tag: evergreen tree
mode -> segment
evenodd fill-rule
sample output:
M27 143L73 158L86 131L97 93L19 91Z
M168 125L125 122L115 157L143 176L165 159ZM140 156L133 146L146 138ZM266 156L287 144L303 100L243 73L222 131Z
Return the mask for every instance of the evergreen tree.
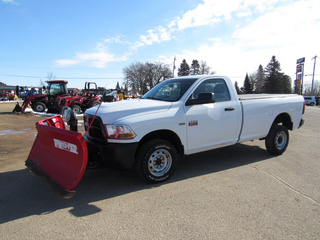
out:
M291 80L289 76L281 72L281 69L280 64L274 55L271 60L265 69L266 75L265 83L264 88L266 93L291 93Z
M116 90L120 90L120 86L118 81L117 83L116 88Z
M282 88L282 92L285 93L292 93L291 80L290 76L289 76L285 74L284 73L281 80Z
M244 82L243 91L243 93L248 94L253 93L253 84L251 79L249 77L247 72Z
M127 84L125 84L124 86L124 90L127 94L128 91Z
M188 76L190 73L190 68L185 59L184 58L181 64L180 63L180 68L178 70L178 76Z
M254 80L254 88L253 88L255 92L259 93L263 92L263 90L265 82L265 73L263 68L261 64L260 64L256 74L255 73Z
M193 60L191 65L190 72L191 75L200 75L200 65L198 61L199 60Z
M239 82L235 81L235 85L234 86L237 93L237 94L241 94L242 93L238 85L238 83Z

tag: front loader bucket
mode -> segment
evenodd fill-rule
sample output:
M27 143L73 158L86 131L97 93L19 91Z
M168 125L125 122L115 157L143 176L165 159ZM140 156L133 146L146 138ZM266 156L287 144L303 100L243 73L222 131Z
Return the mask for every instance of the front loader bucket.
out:
M61 197L66 198L71 198L75 193L74 189L84 174L87 164L88 154L86 142L85 142L81 133L66 130L63 120L60 115L56 115L47 119L37 122L36 126L38 133L27 160L26 161L26 166L35 173L43 178L48 182L50 186L54 188Z
M22 112L22 108L19 104L18 102L15 106L15 107L12 112Z

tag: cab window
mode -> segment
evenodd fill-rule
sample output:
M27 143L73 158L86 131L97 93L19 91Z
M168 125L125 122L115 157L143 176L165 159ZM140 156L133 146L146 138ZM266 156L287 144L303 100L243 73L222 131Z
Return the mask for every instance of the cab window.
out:
M224 80L222 79L208 79L210 80L206 80L199 85L194 92L192 96L192 98L197 99L200 92L201 93L213 93L215 98L216 103L217 102L230 101L231 99L229 91L227 86Z

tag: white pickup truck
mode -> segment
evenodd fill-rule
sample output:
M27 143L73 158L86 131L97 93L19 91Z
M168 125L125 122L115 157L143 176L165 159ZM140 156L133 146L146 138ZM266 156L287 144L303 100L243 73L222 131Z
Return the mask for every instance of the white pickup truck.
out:
M158 182L166 180L173 174L180 156L192 154L232 145L238 143L257 139L264 140L267 150L272 154L279 155L285 151L289 142L289 136L288 131L301 127L304 122L304 100L302 96L291 94L264 94L242 95L238 96L230 79L224 76L189 76L165 80L153 88L140 99L110 103L103 103L97 111L97 107L89 109L84 114L85 125L86 129L91 126L85 138L88 148L89 165L93 161L98 161L103 164L127 168L134 167L141 178L149 182Z

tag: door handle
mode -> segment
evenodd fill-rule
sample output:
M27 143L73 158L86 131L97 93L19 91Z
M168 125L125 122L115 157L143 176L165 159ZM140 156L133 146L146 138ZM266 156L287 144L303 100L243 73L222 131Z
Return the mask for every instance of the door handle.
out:
M225 111L232 111L236 109L233 107L228 107L230 108L225 108Z

